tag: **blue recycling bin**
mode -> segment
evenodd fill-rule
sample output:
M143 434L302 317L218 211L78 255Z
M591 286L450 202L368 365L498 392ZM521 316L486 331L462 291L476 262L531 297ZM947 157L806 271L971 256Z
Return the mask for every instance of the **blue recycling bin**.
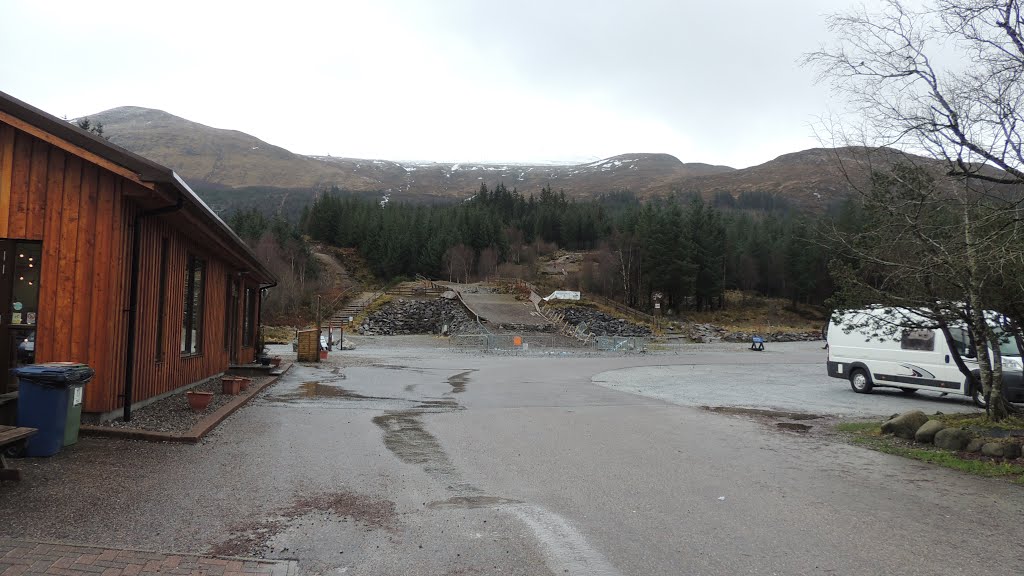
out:
M19 380L18 393L18 426L37 428L38 433L28 439L26 445L26 455L30 457L47 457L58 453L64 446L77 442L84 385L92 379L94 372L88 365L74 363L44 363L24 366L10 370Z

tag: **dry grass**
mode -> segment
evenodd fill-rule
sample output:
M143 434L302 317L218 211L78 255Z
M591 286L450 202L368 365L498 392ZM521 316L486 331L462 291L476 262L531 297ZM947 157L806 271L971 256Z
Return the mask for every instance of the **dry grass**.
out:
M263 326L264 339L267 344L272 344L276 343L285 344L292 342L295 338L295 328L288 326Z
M349 325L354 329L361 325L366 318L373 313L392 301L394 297L391 295L385 293L367 306L361 313L354 317L352 321Z
M725 309L703 312L683 312L686 321L712 324L733 331L766 333L771 332L817 332L821 330L828 318L828 311L821 307L798 304L794 309L788 300L746 295L739 292L732 291L726 293L726 305Z

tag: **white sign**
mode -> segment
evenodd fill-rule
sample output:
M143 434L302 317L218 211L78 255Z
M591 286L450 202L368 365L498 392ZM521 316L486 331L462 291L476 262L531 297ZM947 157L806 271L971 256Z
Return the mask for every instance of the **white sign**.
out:
M74 387L73 400L73 406L77 406L82 404L84 387L80 386Z
M545 301L554 299L557 300L580 300L581 294L579 291L566 291L561 290L553 292L550 296L544 298Z
M654 306L655 309L660 309L660 303L655 303Z

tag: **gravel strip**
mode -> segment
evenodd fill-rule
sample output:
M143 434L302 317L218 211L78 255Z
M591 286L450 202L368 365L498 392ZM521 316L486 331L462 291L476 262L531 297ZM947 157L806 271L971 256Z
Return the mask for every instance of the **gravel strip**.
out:
M189 389L193 391L215 392L214 398L204 411L196 412L189 407L185 392L172 395L133 411L131 422L125 422L121 418L99 423L100 426L123 429L134 429L158 432L182 433L190 430L201 420L238 396L221 394L222 384L219 378ZM246 392L240 395L245 395L274 377L254 377Z

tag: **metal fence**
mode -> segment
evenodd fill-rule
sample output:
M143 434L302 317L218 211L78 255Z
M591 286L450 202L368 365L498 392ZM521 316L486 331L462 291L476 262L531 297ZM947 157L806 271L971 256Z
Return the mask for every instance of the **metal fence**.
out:
M475 349L487 351L542 351L546 349L586 349L604 351L633 352L643 352L647 350L648 339L640 337L626 337L604 336L591 338L586 342L558 333L548 334L460 334L449 337L449 346L454 348Z
M648 343L648 339L643 337L598 336L596 339L596 350L607 351L640 352L646 351Z
M551 348L593 348L593 342L585 344L575 339L556 333L537 333L528 335L516 334L460 334L449 337L449 346L457 348L475 348L483 350L525 351L533 351Z

